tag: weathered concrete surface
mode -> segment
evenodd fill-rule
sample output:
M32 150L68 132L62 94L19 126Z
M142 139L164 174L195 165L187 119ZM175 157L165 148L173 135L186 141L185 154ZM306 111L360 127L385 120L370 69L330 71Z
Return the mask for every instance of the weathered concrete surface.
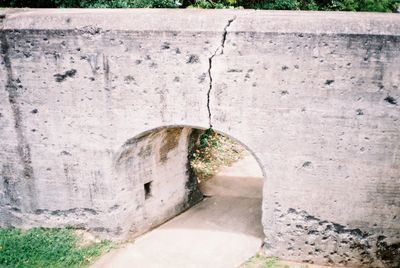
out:
M113 198L114 205L108 211L105 216L113 215L114 219L113 226L122 232L129 230L129 234L136 235L153 227L180 213L201 199L202 195L197 189L190 186L190 180L187 168L187 158L189 146L189 141L192 130L188 128L171 128L154 131L127 141L115 159L116 178L112 183L120 186L121 192Z
M399 231L400 199L400 122L399 91L400 73L400 17L387 16L387 25L380 30L374 30L374 16L370 14L348 23L345 29L340 14L330 22L317 16L281 17L282 24L275 32L264 19L239 17L230 29L223 53L213 61L215 83L211 102L213 126L236 137L250 147L260 160L266 175L264 194L263 219L266 237L266 249L269 254L303 261L335 264L377 266L382 265L395 267L400 265L400 235Z
M265 176L263 210L263 221L267 253L290 259L322 263L395 267L399 265L400 216L400 104L400 16L395 14L238 11L156 10L2 10L1 22L0 123L1 225L23 226L64 224L67 220L86 228L112 228L111 234L128 234L126 229L117 232L114 223L122 219L106 215L116 199L124 195L115 160L128 140L154 128L173 125L208 127L211 122L215 129L234 137L247 146L257 158ZM59 217L59 211L69 213L66 217Z

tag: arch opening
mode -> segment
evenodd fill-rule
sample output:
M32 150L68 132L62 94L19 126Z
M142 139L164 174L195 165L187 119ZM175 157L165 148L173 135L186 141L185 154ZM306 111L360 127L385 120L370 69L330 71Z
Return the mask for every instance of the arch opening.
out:
M175 218L158 228L176 231L191 231L197 234L207 233L206 237L220 233L222 238L229 234L230 239L241 239L250 245L247 249L246 258L251 257L260 247L264 238L262 222L262 210L263 172L260 165L253 152L239 141L221 132L208 129L185 126L167 126L147 131L127 141L122 147L115 159L115 169L119 178L126 185L124 195L126 199L125 221L129 235L134 237L162 224L170 219ZM227 243L225 238L215 243Z

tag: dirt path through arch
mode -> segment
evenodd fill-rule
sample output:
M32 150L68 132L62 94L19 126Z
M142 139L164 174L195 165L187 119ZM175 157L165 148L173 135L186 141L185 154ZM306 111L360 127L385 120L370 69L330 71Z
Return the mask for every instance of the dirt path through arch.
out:
M148 268L157 267L168 268L175 267L209 267L218 268L237 267L256 253L261 246L263 235L261 221L262 180L259 166L250 155L231 166L222 170L211 180L202 185L202 189L207 197L201 202L184 213L128 244L122 248L103 256L92 268L109 267L117 268L134 267L144 267Z

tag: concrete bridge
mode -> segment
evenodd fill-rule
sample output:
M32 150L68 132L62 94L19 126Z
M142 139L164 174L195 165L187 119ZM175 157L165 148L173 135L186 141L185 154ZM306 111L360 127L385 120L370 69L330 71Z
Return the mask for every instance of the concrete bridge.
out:
M201 199L195 179L187 168L187 154L198 132L193 128L213 128L245 145L258 161L264 174L263 221L266 253L294 260L342 265L362 265L378 267L399 267L400 225L400 16L394 14L293 12L276 12L245 10L28 10L0 10L0 180L0 225L21 227L69 225L93 231L104 237L122 239L136 235L176 215Z

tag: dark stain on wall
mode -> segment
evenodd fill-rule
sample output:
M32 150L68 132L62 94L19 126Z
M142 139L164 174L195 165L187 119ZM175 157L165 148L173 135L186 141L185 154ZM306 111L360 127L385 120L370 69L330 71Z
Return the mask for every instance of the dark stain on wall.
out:
M99 213L95 210L91 208L70 208L72 209L64 210L50 210L52 211L45 209L37 209L33 212L38 215L45 213L43 214L49 214L55 216L63 216L65 217L70 215L70 214L83 216L87 214L96 215Z
M205 80L207 75L205 74L207 73L202 73L198 78L199 84L203 83Z
M397 100L391 96L387 96L384 100L390 104L395 105L397 105Z
M188 58L186 63L188 64L192 64L199 63L200 61L200 60L199 56L195 55L191 54L193 55L188 56L190 57Z
M55 78L56 82L62 82L66 80L66 78L70 77L71 78L75 76L77 72L75 69L71 69L69 70L68 70L62 74L57 74L53 75Z
M384 236L379 236L378 235L376 247L377 245L377 251L376 253L379 259L381 259L384 263L388 265L388 267L399 267L400 265L400 242L395 243L390 245L385 241L383 241L387 238Z
M147 133L143 134L143 135L132 138L126 141L122 147L123 148L116 158L116 160L115 164L117 168L119 168L125 164L132 161L132 160L135 156L136 152L136 146L141 142L145 140L147 140L148 145L144 146L146 147L141 147L139 153L138 151L138 156L142 158L146 158L150 156L153 152L153 147L149 144L153 144L154 138L156 138L158 133L158 131L154 131L156 132Z
M119 226L115 228L96 227L90 228L89 231L92 231L96 233L100 233L111 234L117 236L121 234L122 232L122 228ZM79 226L73 226L78 229L79 229ZM83 229L85 229L84 227Z
M170 43L168 42L164 42L161 47L162 50L165 50L170 49Z
M326 86L327 85L331 85L334 81L333 79L329 79L325 81Z
M203 195L199 189L198 186L198 181L194 171L193 170L190 164L192 153L193 152L196 145L196 143L199 139L199 138L203 131L201 130L196 129L192 129L188 139L188 151L187 170L188 180L186 184L186 188L188 192L188 202L189 206L193 206L199 202L203 199Z
M103 88L107 91L110 91L111 89L110 73L110 69L109 60L108 56L104 55L103 56L103 66L104 78L105 88Z
M182 132L182 128L172 128L170 129L166 129L165 132L159 152L160 156L160 162L163 163L167 161L169 152L178 146L180 137Z
M18 197L16 186L16 182L13 178L12 174L14 169L15 168L8 164L3 164L1 178L3 179L4 199L4 203L9 206L12 207L18 208L20 205L20 201Z
M149 144L145 145L147 146L142 146L139 151L138 156L142 158L143 159L149 158L152 154L153 150L153 147Z
M19 155L22 167L22 172L21 176L25 179L22 183L24 186L26 193L30 200L26 200L25 205L25 209L30 212L35 207L36 193L34 185L34 173L32 165L31 155L30 150L31 152L30 146L26 138L23 128L23 118L20 106L20 102L18 99L20 95L19 89L23 86L19 85L21 82L18 78L14 80L11 60L9 54L9 45L5 31L0 33L1 50L0 50L3 57L4 66L7 73L6 90L8 94L8 100L13 113L14 127L17 137L18 144L17 151Z

